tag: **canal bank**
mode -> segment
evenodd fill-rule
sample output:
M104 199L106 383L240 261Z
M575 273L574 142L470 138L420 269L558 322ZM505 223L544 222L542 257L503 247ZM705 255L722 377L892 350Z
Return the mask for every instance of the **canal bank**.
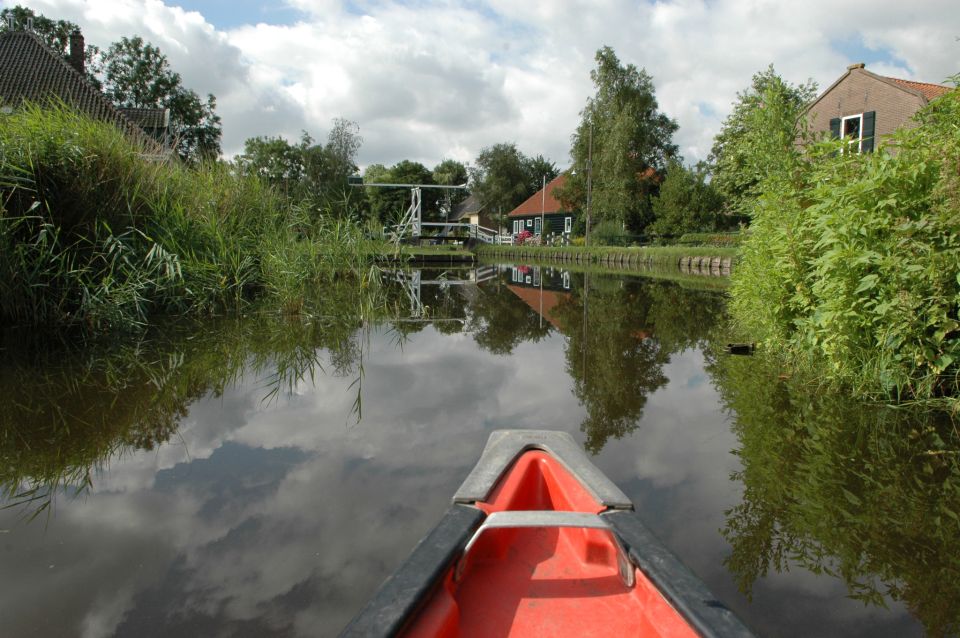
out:
M503 246L485 245L477 248L478 255L485 259L512 260L533 260L537 261L603 265L624 268L635 267L639 270L652 267L675 268L685 273L729 275L737 259L737 249L724 247L683 247L677 246L655 247L577 247Z

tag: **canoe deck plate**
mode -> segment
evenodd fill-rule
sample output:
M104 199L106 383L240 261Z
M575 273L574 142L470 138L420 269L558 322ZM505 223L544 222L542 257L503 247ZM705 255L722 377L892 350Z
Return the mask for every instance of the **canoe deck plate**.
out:
M567 432L543 430L497 430L492 432L478 462L454 496L453 503L469 504L486 500L507 468L524 452L535 449L544 451L552 455L570 472L577 477L596 500L609 509L633 510L633 504L620 489L593 464L582 449Z

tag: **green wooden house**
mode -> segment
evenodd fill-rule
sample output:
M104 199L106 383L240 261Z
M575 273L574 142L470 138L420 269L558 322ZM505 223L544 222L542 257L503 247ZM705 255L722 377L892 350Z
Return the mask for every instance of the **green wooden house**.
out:
M534 235L548 237L558 235L562 235L569 238L572 232L575 212L564 210L562 205L554 195L554 191L565 183L567 177L564 173L556 178L509 213L507 217L508 231L514 235L526 230Z

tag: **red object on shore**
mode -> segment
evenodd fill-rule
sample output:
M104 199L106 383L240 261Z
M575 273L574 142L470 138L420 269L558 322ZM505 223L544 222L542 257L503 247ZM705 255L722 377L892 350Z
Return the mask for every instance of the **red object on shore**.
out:
M342 638L361 636L402 636L406 638L436 638L573 636L750 638L754 634L648 531L621 490L591 463L584 452L567 433L538 430L500 430L492 433L478 463L456 493L451 508L341 634Z

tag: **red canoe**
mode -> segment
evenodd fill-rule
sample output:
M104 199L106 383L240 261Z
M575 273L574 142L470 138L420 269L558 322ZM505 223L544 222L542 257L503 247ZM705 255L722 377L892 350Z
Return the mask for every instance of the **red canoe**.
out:
M480 461L457 492L452 507L394 575L389 578L340 636L470 637L475 636L677 636L753 636L748 629L642 525L627 497L589 461L585 454L567 433L533 430L505 430L492 433Z

